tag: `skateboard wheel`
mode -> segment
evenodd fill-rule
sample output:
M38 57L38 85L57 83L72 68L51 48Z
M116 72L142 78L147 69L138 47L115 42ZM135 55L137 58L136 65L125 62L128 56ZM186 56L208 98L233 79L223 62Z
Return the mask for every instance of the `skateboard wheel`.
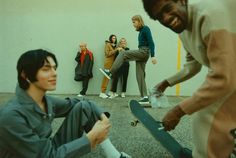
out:
M132 126L134 127L138 124L132 121L131 123L131 127Z
M135 127L136 125L137 127L138 120L133 120L135 121L131 121L131 126Z

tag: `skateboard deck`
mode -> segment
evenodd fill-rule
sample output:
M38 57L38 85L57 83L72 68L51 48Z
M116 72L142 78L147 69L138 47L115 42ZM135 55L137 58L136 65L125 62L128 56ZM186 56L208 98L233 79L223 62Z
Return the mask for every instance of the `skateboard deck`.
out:
M167 132L164 129L161 122L156 121L148 112L146 112L144 108L135 100L131 100L129 103L129 107L131 111L131 112L137 120L131 122L131 125L134 126L139 122L143 124L143 125L151 134L158 142L160 142L163 147L167 149L174 158L192 158L190 149L184 148Z

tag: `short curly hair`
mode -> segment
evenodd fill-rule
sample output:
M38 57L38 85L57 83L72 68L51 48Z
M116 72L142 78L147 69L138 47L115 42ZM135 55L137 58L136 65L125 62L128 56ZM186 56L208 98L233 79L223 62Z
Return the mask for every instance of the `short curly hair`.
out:
M155 19L155 15L153 15L153 11L152 13L153 8L155 5L159 0L142 0L144 9L147 13L151 19Z

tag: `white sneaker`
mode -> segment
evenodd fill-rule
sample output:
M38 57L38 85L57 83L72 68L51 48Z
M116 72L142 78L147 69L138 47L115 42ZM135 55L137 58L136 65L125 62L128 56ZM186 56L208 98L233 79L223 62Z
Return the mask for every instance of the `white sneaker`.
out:
M147 97L143 97L142 99L138 100L139 104L143 105L151 103L149 101L149 98Z
M107 95L108 95L108 97L112 95L114 93L111 91L109 91Z
M120 158L133 158L131 156L124 152L121 152Z
M102 72L105 77L106 77L110 80L112 75L109 70L110 69L104 69L100 68L98 69Z
M100 93L99 96L100 97L104 99L108 98L108 96L104 93Z
M125 92L122 92L121 95L122 98L125 98Z
M78 94L77 97L84 97L85 95Z
M113 92L111 92L109 98L112 99L118 96L118 94Z

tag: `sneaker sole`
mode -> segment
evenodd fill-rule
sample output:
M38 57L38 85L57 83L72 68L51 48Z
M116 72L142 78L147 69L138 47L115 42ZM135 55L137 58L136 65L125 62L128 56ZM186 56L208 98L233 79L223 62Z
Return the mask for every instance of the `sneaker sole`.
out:
M150 102L139 102L139 104L143 105L150 104Z
M111 96L107 98L112 99L117 98L117 96L113 96L112 98Z
M109 97L106 97L98 96L103 99L107 99Z
M110 80L111 79L110 76L109 76L104 72L102 68L99 68L99 69L103 74L105 76Z
M84 95L82 96L77 95L77 97L86 97Z
M145 108L151 108L152 107L150 103L151 102L140 102L142 103L139 102L140 105Z
M121 152L120 158L133 158L131 156L124 152Z

